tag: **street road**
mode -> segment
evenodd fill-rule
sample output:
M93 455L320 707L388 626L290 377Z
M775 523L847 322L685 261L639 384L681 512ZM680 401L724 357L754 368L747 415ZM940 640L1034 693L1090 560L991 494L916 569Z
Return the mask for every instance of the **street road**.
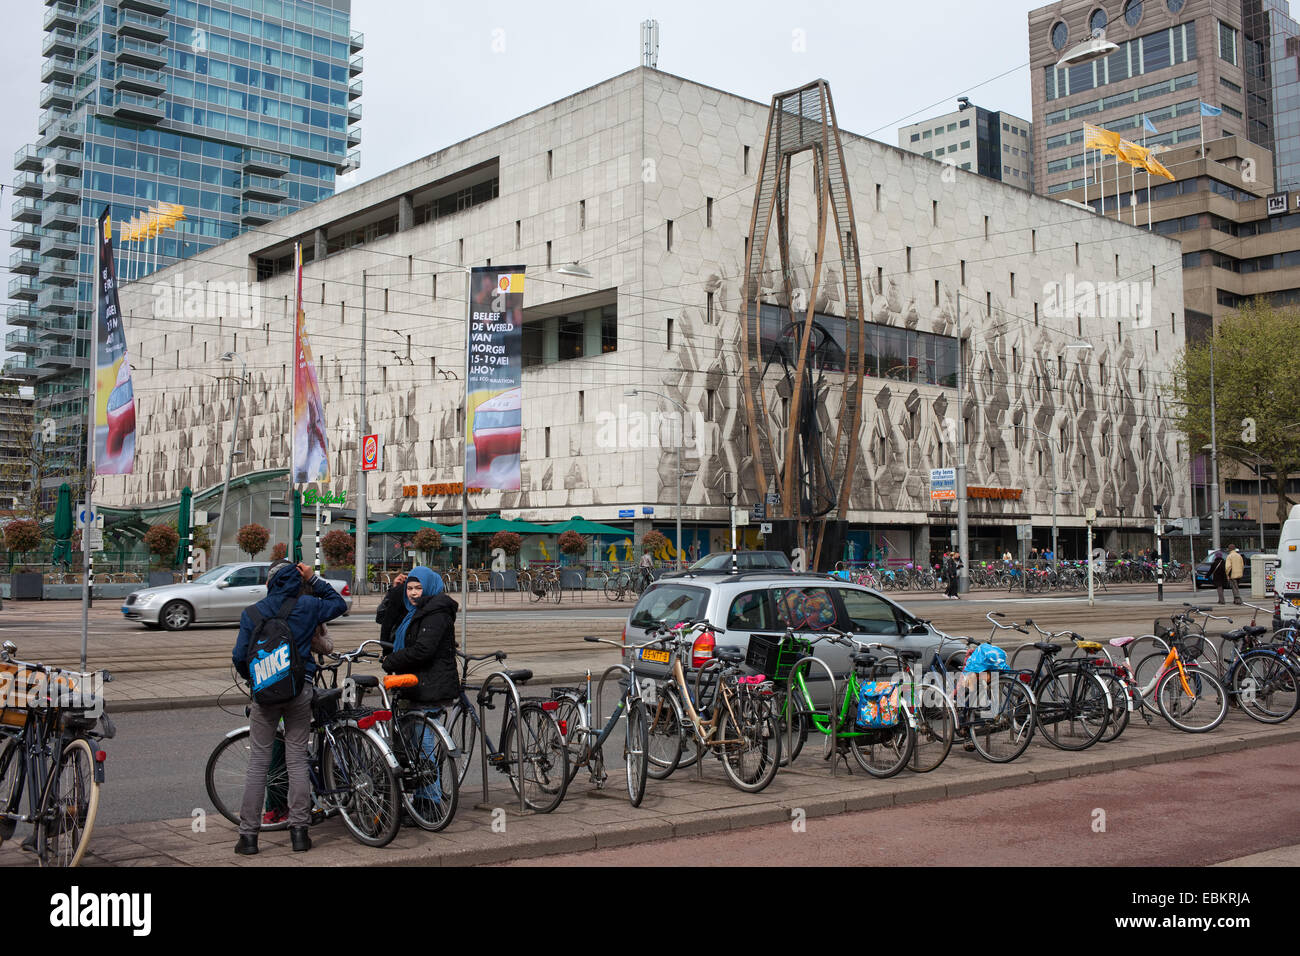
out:
M1300 817L1290 811L1300 779L1300 744L1294 743L1038 784L920 804L806 820L802 831L792 823L517 862L524 866L945 866L1202 866L1267 850L1300 844Z

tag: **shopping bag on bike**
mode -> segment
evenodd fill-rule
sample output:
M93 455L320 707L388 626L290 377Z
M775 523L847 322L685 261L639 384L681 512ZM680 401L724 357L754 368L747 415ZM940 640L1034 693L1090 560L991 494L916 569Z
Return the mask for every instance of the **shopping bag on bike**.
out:
M253 700L261 706L274 706L293 700L304 686L306 670L287 620L296 603L297 596L286 598L274 617L264 618L254 605L246 609L253 624L248 664Z
M875 681L861 683L856 725L861 728L878 729L896 726L899 721L901 685L893 681Z
M977 645L966 658L963 669L967 673L981 673L991 671L1002 671L1009 670L1009 665L1006 653L1003 649L990 643Z

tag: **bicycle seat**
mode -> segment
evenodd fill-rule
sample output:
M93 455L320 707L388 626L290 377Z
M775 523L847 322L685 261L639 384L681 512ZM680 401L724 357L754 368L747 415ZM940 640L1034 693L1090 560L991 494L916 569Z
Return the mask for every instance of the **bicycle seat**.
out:
M1102 650L1102 646L1099 642L1093 641L1076 641L1076 647L1082 650L1091 651L1097 651Z
M1244 632L1253 637L1257 637L1262 635L1268 631L1267 626L1257 625L1249 625L1243 628Z
M1061 645L1044 642L1037 642L1032 645L1037 649L1050 656L1059 653L1062 648Z
M900 650L896 654L902 662L909 662L919 660L921 656L920 652L912 650Z
M878 659L875 655L869 654L855 654L852 659L854 664L863 667L872 667L877 664Z
M523 684L530 680L533 676L533 670L524 668L526 669L507 670L504 672L509 679L516 684Z
M739 663L744 661L746 657L745 653L739 649L734 647L718 647L715 651L715 657L719 660L728 663Z
M1112 646L1123 648L1137 639L1132 636L1125 636L1127 637L1112 638L1107 642Z
M357 687L373 689L378 687L380 682L379 677L372 675L355 675L350 678Z

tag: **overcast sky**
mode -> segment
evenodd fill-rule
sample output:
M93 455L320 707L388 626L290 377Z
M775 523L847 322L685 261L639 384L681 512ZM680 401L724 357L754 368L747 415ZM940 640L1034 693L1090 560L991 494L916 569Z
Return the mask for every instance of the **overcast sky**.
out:
M640 21L652 17L660 23L659 69L766 103L774 93L820 77L829 81L841 128L897 144L896 127L955 107L956 95L969 95L976 104L1031 118L1026 13L1042 0L803 0L795 4L760 0L651 0L640 5L616 0L569 0L563 3L419 0L353 0L353 28L365 33L361 171L339 182L341 187L368 179L639 65ZM20 146L36 141L44 4L40 0L4 0L5 28L0 34L0 62L6 64L0 111L0 182L12 182L11 156ZM6 189L1 215L8 229L11 194Z

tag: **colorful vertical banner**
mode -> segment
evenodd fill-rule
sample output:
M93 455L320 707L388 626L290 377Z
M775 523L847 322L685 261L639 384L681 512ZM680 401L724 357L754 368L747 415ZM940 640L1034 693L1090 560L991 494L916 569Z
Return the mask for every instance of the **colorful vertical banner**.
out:
M109 210L105 209L98 221L99 260L97 329L98 345L95 358L94 471L100 475L133 473L136 417L130 365L120 310Z
M466 403L465 486L485 489L520 490L521 413L521 357L524 266L476 267L471 270L468 327L469 347Z
M296 484L312 482L329 482L330 474L324 412L313 356L306 331L302 295L302 275L301 244L295 244L296 289L295 332L294 344L295 354L293 418L293 456L292 481Z

